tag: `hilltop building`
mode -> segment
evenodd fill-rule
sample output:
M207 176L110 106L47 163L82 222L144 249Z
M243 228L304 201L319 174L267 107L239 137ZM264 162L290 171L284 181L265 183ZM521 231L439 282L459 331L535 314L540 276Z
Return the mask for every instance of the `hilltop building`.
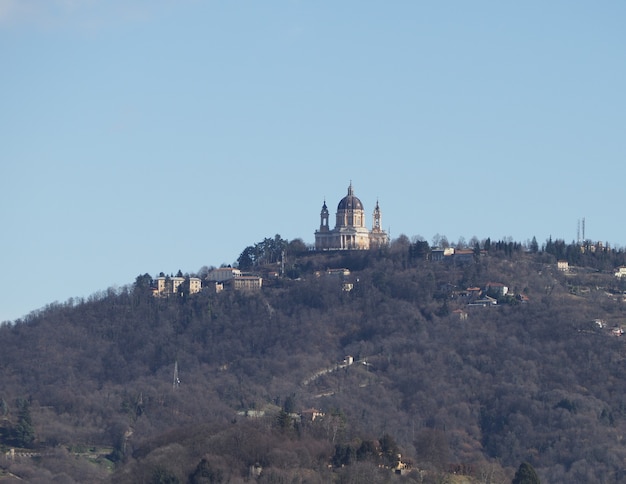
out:
M251 275L247 275L243 273L238 269L229 267L224 267L211 270L206 277L207 281L214 283L216 292L221 292L224 288L224 284L237 290L254 290L261 289L263 280L262 277Z
M179 286L185 282L185 277L179 276L172 277L160 276L155 279L156 285L153 289L153 294L156 296L160 296L177 293ZM189 277L189 293L194 294L198 293L202 290L201 280L196 277Z
M239 269L228 267L223 267L211 270L208 274L206 278L208 281L215 282L222 282L231 280L238 277L240 277L243 275Z
M320 216L320 227L315 232L315 250L365 250L387 245L389 241L388 235L382 228L382 213L377 200L373 215L373 223L371 232L365 225L365 213L363 205L360 199L354 195L352 184L350 183L347 195L341 199L337 207L335 228L330 230L329 221L329 211L325 200L323 204Z

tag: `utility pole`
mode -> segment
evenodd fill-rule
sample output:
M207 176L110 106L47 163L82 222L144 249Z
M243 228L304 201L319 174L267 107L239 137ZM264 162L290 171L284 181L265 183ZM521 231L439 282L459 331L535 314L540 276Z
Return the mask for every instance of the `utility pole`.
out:
M180 386L180 382L178 368L178 364L176 360L175 363L174 369L173 384L173 389L175 389L179 387Z

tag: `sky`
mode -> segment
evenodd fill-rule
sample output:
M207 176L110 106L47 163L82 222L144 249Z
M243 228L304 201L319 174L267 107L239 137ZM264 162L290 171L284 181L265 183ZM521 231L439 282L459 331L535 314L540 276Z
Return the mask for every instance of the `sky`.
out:
M586 238L620 247L626 246L622 211L626 173L626 4L622 1L449 1L445 2L344 0L339 2L303 0L250 1L148 0L0 0L0 321L12 321L50 304L134 283L136 275L198 271L202 267L234 263L244 248L275 234L313 244L324 199L332 217L350 182L364 205L369 226L377 199L382 211L382 224L393 240L402 234L431 241L440 234L452 242L473 237L518 240L577 239L579 222L584 218Z

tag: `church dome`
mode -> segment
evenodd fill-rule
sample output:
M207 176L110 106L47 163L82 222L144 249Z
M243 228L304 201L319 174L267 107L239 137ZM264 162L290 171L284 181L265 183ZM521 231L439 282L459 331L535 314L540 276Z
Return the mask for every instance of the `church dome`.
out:
M351 183L348 189L348 194L339 202L337 210L339 211L350 210L363 210L363 205L359 198L354 195L353 189Z

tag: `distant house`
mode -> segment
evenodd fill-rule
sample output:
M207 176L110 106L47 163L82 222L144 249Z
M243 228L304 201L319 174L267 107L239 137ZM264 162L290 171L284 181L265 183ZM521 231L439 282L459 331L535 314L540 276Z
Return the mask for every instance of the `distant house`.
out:
M237 277L241 277L242 273L239 269L228 267L212 269L207 275L206 280L214 282L221 282L228 281Z
M501 283L492 282L488 282L485 287L485 291L493 295L494 294L498 297L500 297L505 296L508 292L508 287Z
M194 294L200 292L202 288L202 286L201 279L196 277L191 277L189 278L190 290L189 288L190 294Z
M444 249L440 248L432 248L430 254L430 260L433 261L442 261L444 258Z
M180 285L185 282L185 277L178 276L172 277L161 276L156 278L156 286L153 291L154 296L160 296L177 293ZM189 277L189 290L190 294L194 294L200 292L202 288L201 279L196 277Z
M341 277L346 277L350 275L350 270L346 268L330 268L323 271L316 271L315 274L316 277L326 276Z
M184 277L180 277L176 276L178 277L173 277L171 278L172 288L172 292L178 292L178 288L185 280L185 278Z
M303 420L311 421L311 422L315 421L316 418L319 418L324 417L325 414L321 411L317 409L313 408L309 408L311 409L306 409L301 411L301 416Z
M475 254L473 249L455 249L454 254L454 261L462 263L470 262L474 262L474 254Z
M460 321L464 321L467 320L468 317L468 313L467 312L460 309L457 309L452 312L454 316L458 317Z
M626 277L626 266L621 266L619 267L618 267L616 272L614 273L615 277L622 278L622 277Z
M484 297L476 300L468 304L468 306L478 306L483 307L496 306L498 301L494 298L489 296L484 296Z
M569 270L569 265L568 261L564 260L561 260L557 261L557 269L560 271L564 272L568 272Z
M262 277L256 276L240 276L232 279L231 283L233 288L236 290L257 290L261 289L263 280Z
M468 289L453 292L452 298L459 298L464 300L468 303L472 302L478 298L479 298L482 292L481 288L475 287L466 288Z
M243 416L251 418L261 418L265 416L266 414L265 410L259 410L251 409L249 410L242 410L237 412L237 415Z
M433 247L430 252L430 261L441 261L454 255L455 249L451 247L445 248Z
M350 275L350 270L346 268L338 268L334 269L327 269L326 273L327 275L336 276L340 276L344 277Z

